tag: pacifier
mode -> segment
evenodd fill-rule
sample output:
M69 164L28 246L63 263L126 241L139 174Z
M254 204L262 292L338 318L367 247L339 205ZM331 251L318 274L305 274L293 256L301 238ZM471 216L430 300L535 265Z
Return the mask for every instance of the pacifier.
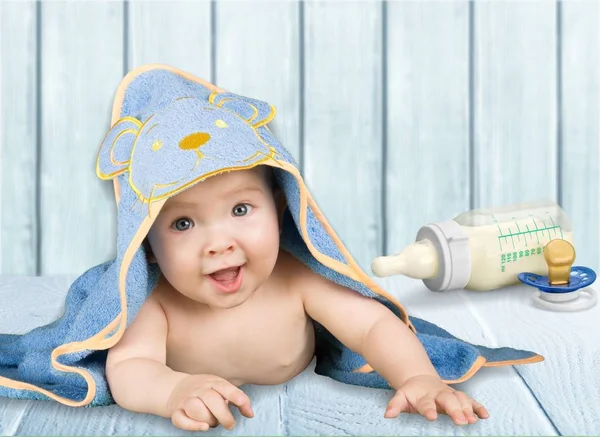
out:
M518 278L523 283L537 288L532 297L533 302L543 308L555 311L579 311L589 309L597 303L597 293L589 287L596 279L596 273L588 267L576 266L571 267L575 258L575 251L573 247L567 240L555 239L548 243L544 249L544 257L548 266L548 276L542 276L537 274L525 272L519 274Z

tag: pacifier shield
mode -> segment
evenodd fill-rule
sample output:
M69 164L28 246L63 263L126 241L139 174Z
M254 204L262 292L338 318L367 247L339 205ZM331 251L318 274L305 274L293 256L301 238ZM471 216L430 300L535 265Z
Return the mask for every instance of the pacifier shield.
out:
M590 286L596 279L596 273L590 268L582 266L573 266L571 269L569 284L559 285L551 285L548 276L544 276L527 272L520 273L517 278L524 284L537 288L541 291L548 293L567 293L575 291L584 287Z
M561 285L550 285L548 276L544 276L527 272L520 273L518 277L520 281L527 285L537 288L532 298L535 304L543 308L554 311L581 311L593 307L597 302L597 295L595 291L589 287L596 279L596 274L591 268L580 266L575 266L571 268L569 284Z

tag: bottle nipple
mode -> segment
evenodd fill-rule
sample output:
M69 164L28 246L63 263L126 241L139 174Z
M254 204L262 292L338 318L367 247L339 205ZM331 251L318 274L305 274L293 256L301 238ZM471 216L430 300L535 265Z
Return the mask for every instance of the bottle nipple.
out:
M570 281L571 267L575 259L575 249L568 241L561 239L554 239L549 242L544 249L544 255L548 268L548 282L552 285L562 285L569 284Z
M429 240L422 240L414 243L405 248L404 251L398 254L387 256L381 256L374 259L371 265L372 272L379 277L385 277L400 274L416 279L427 279L433 277L437 274L437 256L434 248Z

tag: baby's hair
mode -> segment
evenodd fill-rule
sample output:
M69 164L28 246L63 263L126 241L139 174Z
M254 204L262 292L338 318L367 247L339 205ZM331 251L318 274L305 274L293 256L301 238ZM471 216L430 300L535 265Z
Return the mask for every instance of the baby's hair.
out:
M149 242L147 235L142 242L142 246L143 248L147 258L151 257L153 254L152 249Z
M278 187L275 176L273 168L269 166L263 166L266 167L266 175L265 175L268 186L271 190L271 191L275 191Z
M252 170L260 172L264 178L265 182L273 194L278 188L278 184L277 184L273 168L270 166L264 164L253 168Z

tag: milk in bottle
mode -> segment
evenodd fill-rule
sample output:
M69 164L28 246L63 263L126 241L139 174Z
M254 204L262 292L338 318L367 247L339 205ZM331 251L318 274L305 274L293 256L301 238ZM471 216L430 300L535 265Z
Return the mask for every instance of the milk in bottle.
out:
M401 274L422 280L428 288L434 291L461 288L476 290L490 290L518 283L518 273L529 272L546 275L548 270L543 251L545 244L558 237L573 244L573 232L567 216L554 201L540 201L531 203L512 205L499 208L474 210L463 213L451 220L424 225L417 234L416 241L399 254L375 258L372 264L373 273L377 276L387 276Z

